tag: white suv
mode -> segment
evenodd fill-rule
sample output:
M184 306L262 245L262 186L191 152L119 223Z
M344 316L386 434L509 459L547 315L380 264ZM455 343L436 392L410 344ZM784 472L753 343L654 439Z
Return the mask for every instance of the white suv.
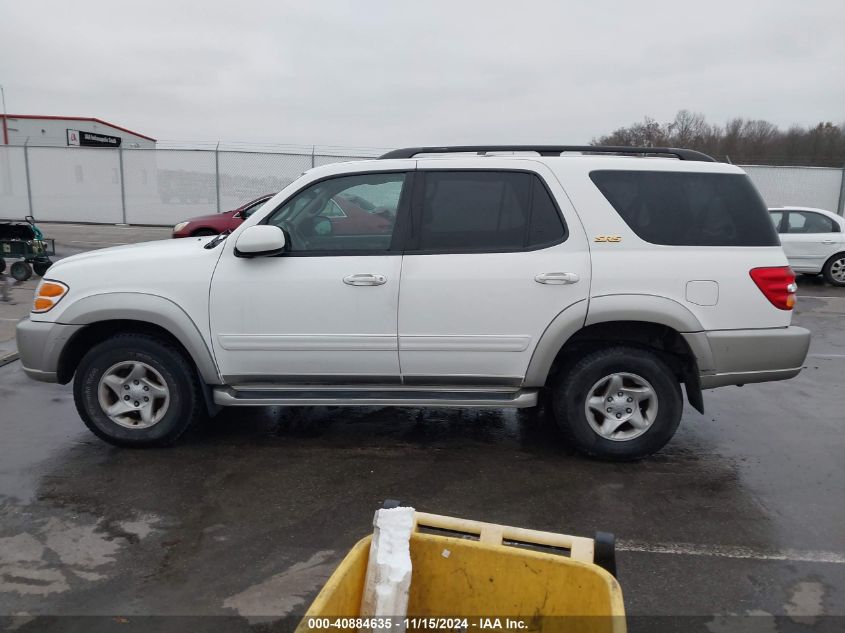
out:
M809 346L809 331L790 325L795 282L762 200L742 170L693 151L662 148L497 146L402 149L375 160L334 164L310 170L268 202L227 237L184 239L112 248L69 257L55 264L39 287L31 315L16 330L25 373L38 380L67 383L74 377L74 396L80 416L96 435L115 444L132 446L171 443L197 418L222 406L289 405L379 405L470 407L532 407L548 392L562 433L582 452L607 459L636 459L660 449L674 434L683 413L682 383L690 405L703 412L702 388L787 379L799 374Z

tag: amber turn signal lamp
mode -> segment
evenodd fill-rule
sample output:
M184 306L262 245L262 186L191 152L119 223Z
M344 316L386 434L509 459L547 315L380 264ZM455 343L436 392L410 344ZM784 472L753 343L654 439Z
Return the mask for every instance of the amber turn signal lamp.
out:
M38 291L38 296L47 297L55 297L62 296L67 291L67 287L53 282L43 282Z
M68 287L64 284L60 282L43 280L36 290L34 299L32 313L43 313L48 311L54 307L64 296L68 291Z

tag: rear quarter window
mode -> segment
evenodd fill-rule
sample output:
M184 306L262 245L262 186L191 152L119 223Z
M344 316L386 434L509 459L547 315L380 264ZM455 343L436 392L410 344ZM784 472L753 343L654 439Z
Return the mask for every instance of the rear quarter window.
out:
M590 178L628 226L642 239L653 244L685 246L776 246L780 243L776 231L763 200L745 175L731 174L652 171L599 170L590 173Z

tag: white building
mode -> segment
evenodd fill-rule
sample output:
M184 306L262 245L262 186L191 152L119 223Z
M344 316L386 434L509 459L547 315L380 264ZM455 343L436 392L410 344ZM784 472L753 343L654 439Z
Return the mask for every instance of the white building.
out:
M0 132L0 142L10 145L57 146L120 147L127 149L153 149L156 145L156 139L93 117L78 117L31 115L5 115L0 114L0 122L5 124Z
M156 144L153 138L95 118L27 115L8 115L7 120L0 113L0 219L19 219L30 213L40 220L66 221L100 217L106 222L118 223L136 218L139 211L160 200ZM8 144L3 143L7 134Z

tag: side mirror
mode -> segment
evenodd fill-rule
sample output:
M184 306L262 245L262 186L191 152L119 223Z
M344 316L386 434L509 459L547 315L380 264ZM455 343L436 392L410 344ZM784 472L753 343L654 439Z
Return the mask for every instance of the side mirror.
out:
M241 232L236 242L234 252L237 257L248 258L277 255L285 251L286 245L285 235L282 229L273 225L254 225Z

